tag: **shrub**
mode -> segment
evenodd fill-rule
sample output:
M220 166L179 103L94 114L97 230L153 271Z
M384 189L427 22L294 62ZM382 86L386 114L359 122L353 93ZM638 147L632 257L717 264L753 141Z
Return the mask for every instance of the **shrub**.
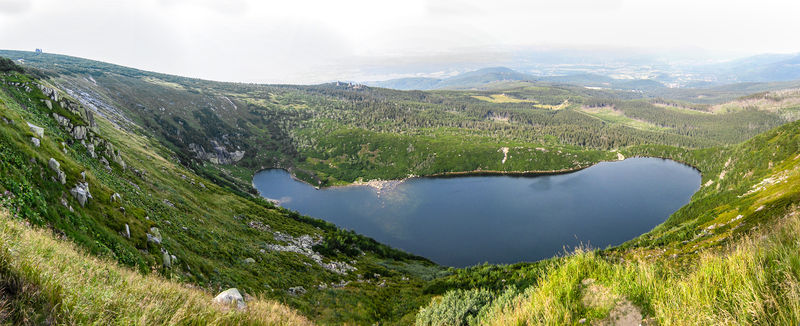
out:
M427 307L421 308L417 316L416 323L417 326L439 325L445 325L456 326L477 324L476 317L483 307L488 305L494 299L494 295L489 291L485 289L473 289L471 290L461 290L449 291L443 296L433 300Z
M8 72L15 71L20 73L24 72L23 68L14 63L12 60L4 57L0 57L0 72Z

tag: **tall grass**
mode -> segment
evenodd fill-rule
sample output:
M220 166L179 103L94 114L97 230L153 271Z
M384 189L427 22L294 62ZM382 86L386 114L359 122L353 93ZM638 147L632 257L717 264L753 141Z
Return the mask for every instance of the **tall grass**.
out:
M695 261L687 265L671 264L662 260L646 261L612 262L591 251L578 251L572 256L553 265L539 284L529 288L509 305L488 307L482 323L494 325L573 324L581 318L598 319L604 317L579 303L582 293L581 280L591 277L615 295L625 296L641 309L644 315L654 318L659 325L710 325L733 324L793 325L800 323L800 216L798 207L794 207L788 214L767 231L744 237L722 249L703 252Z
M0 275L4 281L0 315L5 321L14 323L41 320L46 320L60 324L121 324L152 325L164 324L221 325L305 325L311 323L290 309L276 302L260 299L249 300L247 309L242 311L212 303L212 295L197 289L171 282L154 275L145 276L83 252L72 243L56 239L48 230L34 229L19 221L10 218L7 212L0 210ZM37 307L32 307L27 303L33 303Z

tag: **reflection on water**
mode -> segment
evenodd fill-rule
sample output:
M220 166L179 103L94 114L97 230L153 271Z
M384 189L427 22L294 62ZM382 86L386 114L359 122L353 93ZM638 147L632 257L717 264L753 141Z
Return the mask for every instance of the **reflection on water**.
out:
M699 188L700 176L696 170L672 161L652 158L636 158L612 163L601 163L593 167L570 174L532 177L478 176L451 178L425 178L413 179L379 190L366 186L338 187L318 190L306 184L294 180L284 170L266 170L255 175L254 184L263 197L279 199L281 205L307 215L321 218L415 254L422 255L444 265L462 266L485 262L504 263L539 260L562 252L564 247L571 247L581 243L599 247L619 244L651 229L688 201L691 195Z

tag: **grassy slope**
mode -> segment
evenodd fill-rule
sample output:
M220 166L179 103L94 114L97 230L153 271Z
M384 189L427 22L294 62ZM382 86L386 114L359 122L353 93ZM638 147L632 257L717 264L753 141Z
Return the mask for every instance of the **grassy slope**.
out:
M146 273L156 272L171 280L191 283L212 291L235 287L247 293L281 301L322 322L351 322L369 324L377 320L396 321L411 313L428 298L420 292L425 279L440 269L425 259L404 254L363 237L341 231L324 222L303 217L254 198L236 195L174 162L176 154L151 138L117 128L104 118L98 117L96 133L120 149L127 168L113 163L109 171L96 159L89 156L85 147L60 128L43 102L46 97L33 85L36 81L25 75L0 73L0 115L8 122L0 121L0 191L9 190L15 197L5 204L16 214L36 225L50 227L95 254ZM324 237L327 248L325 261L343 261L352 263L359 270L343 275L327 271L305 256L295 253L266 250L268 244L283 244L273 238L274 231L295 236L307 235ZM81 172L85 172L93 198L82 208L68 191L81 179ZM40 148L33 147L26 121L46 128ZM59 161L68 181L65 185L52 181L55 174L47 165L51 157ZM162 244L148 243L146 234L157 227L164 238ZM317 289L320 283L329 284L350 281L350 285L340 289ZM287 288L301 285L309 292L299 296L288 295ZM163 250L177 258L168 268L163 262ZM269 232L247 226L251 222L259 222L269 226ZM121 193L122 201L111 202L112 193ZM31 91L7 83L26 83ZM126 223L130 228L130 240L123 235ZM388 287L376 286L384 279ZM253 258L256 263L247 263L245 258ZM57 102L53 110L62 112ZM398 298L405 304L396 304ZM79 116L74 122L82 123Z
M6 210L0 210L0 284L0 316L3 322L22 324L52 323L57 324L140 324L144 325L169 324L260 325L306 325L311 323L291 309L274 301L261 299L248 300L248 308L242 311L224 306L212 304L212 294L201 290L176 283L155 275L144 276L132 270L119 266L114 262L88 254L71 242L57 239L55 234L44 229L34 228L20 220L11 218Z
M574 324L584 317L597 322L607 317L617 301L626 298L639 308L645 317L664 325L704 324L797 324L800 318L800 188L800 122L794 122L766 133L739 145L723 148L690 151L666 147L652 146L629 149L628 154L634 153L670 157L694 164L703 171L704 187L694 195L692 201L652 231L619 247L601 251L579 250L569 256L544 261L520 275L509 275L517 287L496 288L482 299L480 293L492 283L477 283L468 291L452 291L435 300L418 315L417 325L447 322L455 319L488 324ZM588 290L581 282L586 279L593 279L608 291L608 296L616 299L599 306L588 306L582 301ZM463 312L463 307L471 305L471 312ZM520 290L520 280L527 281Z
M779 196L768 201L769 205L757 201L755 196L739 200L738 196L750 189L756 183L771 175L790 154L798 152L792 143L796 144L796 139L787 138L768 133L758 138L761 142L777 142L776 148L760 145L755 141L744 145L693 151L664 146L641 146L623 149L626 156L641 154L667 157L693 164L703 171L703 183L714 181L710 185L701 189L690 204L674 215L664 225L616 250L600 253L591 253L588 259L593 265L581 265L579 258L563 258L537 264L519 264L508 266L480 266L463 270L450 270L451 275L426 284L419 276L435 274L437 268L431 268L423 263L411 263L397 268L394 272L381 266L392 265L380 257L370 257L360 260L359 269L376 270L383 275L390 274L390 278L397 286L382 290L370 285L361 283L356 284L344 291L314 291L302 298L288 297L282 290L270 295L287 301L305 313L326 321L342 321L347 320L368 323L372 320L383 319L396 319L404 316L406 323L410 315L405 313L421 302L426 302L431 294L440 294L449 289L460 288L490 287L496 290L503 289L506 280L529 292L536 288L533 284L545 284L550 277L557 274L562 267L575 262L587 270L598 269L597 277L602 280L605 272L600 263L605 263L616 266L612 261L620 258L629 260L649 262L656 261L653 266L660 264L673 254L677 255L675 260L678 267L668 266L658 272L671 271L678 275L686 275L686 270L697 264L698 256L707 254L706 248L717 248L723 244L738 240L744 232L755 226L772 220L789 209L786 203L793 203L792 192L780 192ZM170 215L166 220L173 220L165 224L158 215L160 221L150 222L164 229L180 233L176 226L171 225L174 218L185 224L185 215L218 218L220 223L210 228L215 232L224 225L230 225L231 219L225 216L238 213L233 210L225 210L240 204L241 198L224 201L216 197L227 193L215 187L207 197L197 198L182 198L185 194L190 194L196 189L175 177L183 173L191 179L202 180L178 165L169 165L170 171L156 172L161 165L151 166L136 165L138 161L152 162L151 158L146 158L154 152L160 153L160 160L167 161L173 160L174 148L167 149L150 139L132 134L121 134L105 121L101 125L118 146L135 148L134 154L125 153L126 159L137 167L148 167L153 179L146 181L156 183L148 189L162 196L168 192L170 201L186 206L179 206L183 213ZM212 270L213 274L221 274L232 273L234 278L221 281L214 276L199 279L192 273L183 273L188 281L214 286L232 281L244 283L266 281L270 288L279 278L262 275L260 270L254 272L239 265L239 260L254 252L240 252L238 246L227 247L230 244L250 237L253 231L243 230L225 230L222 237L229 237L226 241L214 242L213 246L190 237L176 239L176 247L169 250L189 257L187 265L194 264L192 255L200 251L210 249L212 260L208 263L217 268L224 268L224 273ZM331 155L326 159L350 155L356 155L359 159L369 161L371 157L389 154L377 162L404 157L408 151L408 135L391 136L386 140L381 140L384 132L375 132L356 128L354 134L346 137L330 137L329 149L342 148L349 148L347 152L337 155ZM461 137L462 131L444 128L433 131L422 129L417 130L416 139L424 139L426 132L430 136L422 146L413 146L417 148L430 147L431 143L441 142L443 151L433 151L426 154L441 153L454 147L449 141L457 141L459 146L466 146L471 152L467 157L475 156L474 151L486 151L486 162L498 162L500 158L497 149L501 143L497 143L498 135L478 134L487 139L485 149L482 142L478 142L479 146L473 146L472 139ZM706 119L702 122L709 125L713 129L705 128L699 136L710 135L726 140L725 132L735 131L739 137L744 137L749 133L773 123L774 117L759 118L755 115L764 113L751 110L744 110L744 115L721 115L742 129L725 129L720 127L720 123L729 121L724 119L717 121ZM698 114L690 112L685 116L666 117L653 106L634 106L620 108L626 116L662 124L676 120L680 123L697 119ZM313 270L308 274L295 272L306 267L288 267L283 264L291 261L280 256L266 270L275 273L275 271L289 271L290 278L299 277L308 277L300 283L294 279L278 286L290 286L296 284L311 284L320 279L333 281L341 278L325 276ZM295 225L289 220L283 219L285 212L271 210L258 204L252 213L245 215L247 219L264 214L276 217L269 222L277 229L305 228L292 234L298 235L307 232L323 232L319 230L307 229L302 223ZM78 232L71 232L70 236L101 254L121 256L116 252L125 252L117 247L105 248L111 244L128 245L111 236L106 237L99 241L91 242L92 236L82 235ZM302 111L303 103L293 103L291 96L278 99L280 109L295 112ZM629 297L644 308L645 312L653 315L652 302L632 295L630 291L622 294ZM568 306L569 318L587 315L587 310L578 306ZM142 201L144 207L156 206L160 215L170 211L155 201ZM373 164L367 169L361 169L361 176L366 175L370 171L385 170L385 164ZM395 149L395 151L376 152L371 142L377 140L383 142L382 147ZM151 252L152 256L143 255L140 259L149 260L148 265L157 264L159 255ZM407 274L412 276L411 282L403 284L400 270L406 271L413 270L418 271ZM575 295L575 284L570 285L574 280L570 278L562 290ZM498 302L519 298L515 290L506 293ZM114 206L101 212L114 221L119 218L114 212ZM225 207L211 207L203 206L201 210L194 206L209 202L224 203ZM47 169L41 167L46 157L40 157L39 166L35 166L29 178L36 173ZM90 178L97 178L103 175L100 168L95 167L90 174ZM176 88L170 81L158 81L157 86L167 88ZM758 119L759 123L755 128L751 125L740 123L754 117ZM447 162L464 162L457 151L453 151L452 159ZM336 173L360 171L354 167L338 169ZM16 135L16 143L25 143L27 135L23 132L21 137ZM588 311L588 316L602 316L606 311ZM79 171L67 164L71 179ZM423 112L432 116L444 113L435 110ZM527 113L523 110L512 108L508 110L522 115ZM107 176L102 184L113 184L112 176ZM48 123L35 115L25 117L37 121ZM398 310L393 306L397 301L406 304ZM557 112L569 118L570 109ZM562 281L554 281L552 291L562 291L555 288ZM247 174L237 169L232 169L239 176ZM177 272L167 271L169 277L176 277ZM82 148L77 145L71 149L78 153ZM25 109L18 108L13 111L20 115ZM716 226L712 231L702 231L712 225ZM24 126L17 125L17 132L24 130ZM148 225L139 225L139 230L145 230ZM57 198L55 192L49 196L50 200ZM513 94L519 98L526 98L524 94ZM727 171L724 178L719 178L723 170ZM167 191L171 187L177 187L175 192ZM336 132L349 132L345 127ZM452 166L442 166L444 170L452 169ZM158 182L165 182L168 186L159 186ZM311 134L310 138L325 139ZM41 189L47 189L53 185L44 185ZM401 293L401 299L396 298L395 293ZM665 110L673 112L684 113L679 110ZM762 204L764 208L759 209L756 203ZM796 130L788 130L787 133L796 133ZM333 123L334 129L342 127ZM739 215L743 215L743 219L735 219ZM50 153L59 152L50 148ZM222 262L236 265L226 266ZM342 162L330 161L335 165ZM734 228L741 223L744 227ZM284 222L293 226L283 226ZM130 197L126 192L124 199ZM630 129L624 133L633 133ZM119 230L119 221L115 230ZM215 248L221 245L223 250ZM418 291L424 285L424 291ZM118 78L110 75L109 79ZM251 274L259 276L250 278ZM256 283L255 288L262 286ZM673 143L670 139L665 143ZM355 173L353 179L360 174ZM261 240L269 242L269 238ZM671 283L677 279L669 279ZM22 154L21 158L29 157ZM169 156L170 160L162 159ZM72 218L73 222L80 219ZM308 304L315 301L316 305ZM128 173L127 178L133 177ZM104 219L103 224L109 223ZM107 232L100 227L100 231ZM645 293L644 297L652 293ZM344 139L344 142L335 139ZM136 157L131 161L131 156ZM664 286L668 285L666 280Z

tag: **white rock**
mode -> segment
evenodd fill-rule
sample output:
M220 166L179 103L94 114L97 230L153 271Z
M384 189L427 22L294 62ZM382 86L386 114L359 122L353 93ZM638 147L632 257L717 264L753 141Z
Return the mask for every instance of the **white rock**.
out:
M39 139L35 137L31 137L31 141L35 147L40 147L40 141Z
M163 266L166 268L170 268L171 266L171 258L168 252L164 252L163 255Z
M83 208L89 199L93 198L89 190L88 183L84 182L79 182L74 188L70 189L70 192L73 196L79 203Z
M66 177L65 173L61 170L60 169L60 163L56 160L54 158L50 158L48 165L57 175L57 179L61 184L65 184L66 182Z
M42 127L37 126L30 123L27 123L30 129L30 131L37 135L39 139L43 138L44 130Z
M54 158L50 158L48 164L51 169L55 171L58 170L60 170L60 163L56 160Z
M225 305L229 305L236 304L237 309L245 309L246 305L243 298L238 289L234 288L229 289L224 291L217 295L213 300L213 302Z
M72 131L71 134L75 139L80 140L85 139L86 137L87 130L85 126L75 126Z
M162 237L158 228L154 227L150 227L150 233L147 233L147 235L148 241L153 242L159 245L162 241Z

